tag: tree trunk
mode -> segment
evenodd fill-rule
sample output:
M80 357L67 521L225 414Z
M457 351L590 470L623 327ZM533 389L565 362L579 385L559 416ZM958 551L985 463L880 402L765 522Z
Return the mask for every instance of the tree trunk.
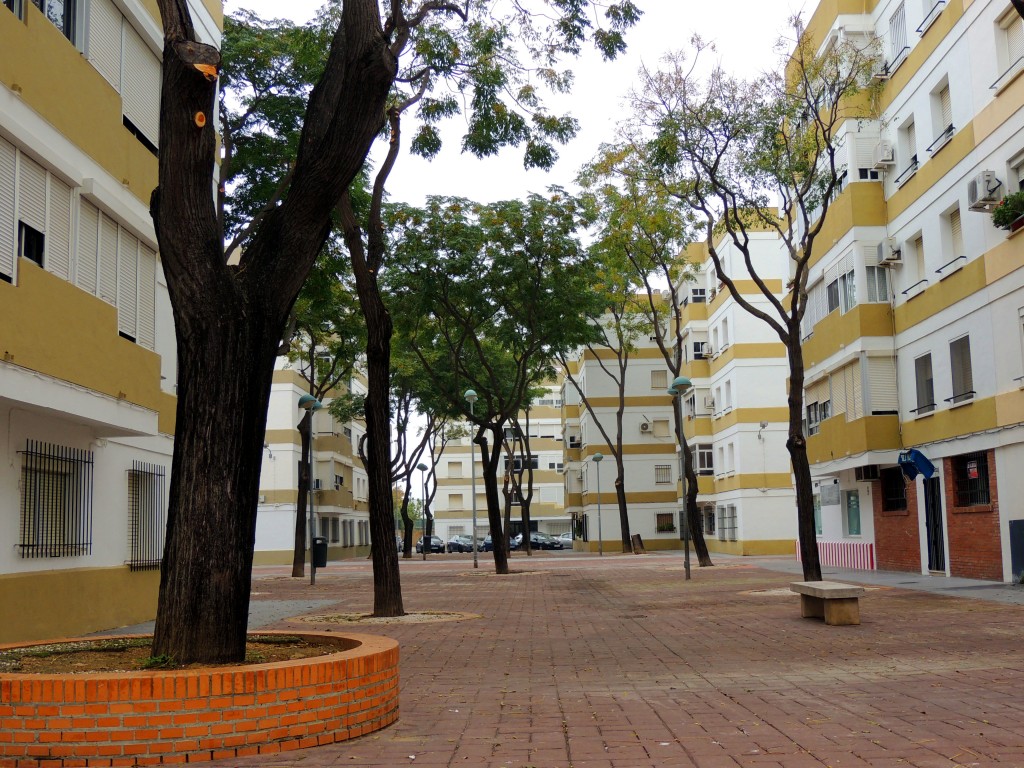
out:
M244 658L259 485L259 471L273 368L285 315L270 318L241 310L228 294L217 302L210 302L208 322L194 323L178 320L178 400L165 552L161 567L159 606L154 634L152 655L172 657L177 663L240 661Z
M488 453L487 439L480 431L474 441L481 445L482 463L482 473L487 504L488 519L492 541L492 550L496 574L505 575L509 574L508 557L508 542L502 526L501 511L497 475L497 469L501 456L500 429L491 428L495 439L494 446Z
M296 516L294 530L292 577L303 577L306 556L307 516L307 500L310 482L309 461L311 446L312 418L312 411L306 411L303 415L298 426L301 444L301 456L298 469L298 485L296 501Z
M688 515L690 538L697 556L699 566L708 567L713 565L703 532L703 521L696 501L699 490L698 485L698 477L694 468L693 453L684 435L681 443L684 453L684 463L686 479L686 492L685 505Z
M621 542L622 552L627 554L632 552L632 546L625 486L624 479L624 467L621 458L616 457L617 472L617 476L614 482L619 517Z
M809 581L822 580L814 517L813 486L802 423L803 407L804 364L801 345L797 342L787 345L790 366L789 413L789 436L786 444L790 455L794 474L797 508L799 542L804 580ZM790 339L799 339L799 325L794 332L791 328Z

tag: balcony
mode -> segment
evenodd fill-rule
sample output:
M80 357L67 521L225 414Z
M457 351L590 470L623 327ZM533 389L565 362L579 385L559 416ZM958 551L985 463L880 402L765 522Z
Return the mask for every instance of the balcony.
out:
M807 438L808 459L812 464L826 462L869 451L894 450L901 448L899 430L899 418L896 414L888 415L867 416L851 422L846 420L846 414L839 414L820 422L818 433Z

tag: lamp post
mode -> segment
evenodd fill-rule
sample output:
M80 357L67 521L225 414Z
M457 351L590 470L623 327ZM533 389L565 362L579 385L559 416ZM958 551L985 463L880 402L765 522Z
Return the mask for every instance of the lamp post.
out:
M601 505L600 482L600 473L599 469L600 463L604 458L602 453L598 452L593 455L592 460L595 464L597 485L598 528L598 543L599 555L603 557L603 541L601 521Z
M427 552L429 548L429 543L427 539L427 517L425 499L425 473L428 468L426 464L421 462L415 467L421 471L421 513L423 520L423 529L422 548L423 560L427 560Z
M679 433L679 444L678 448L680 456L679 462L682 491L682 520L684 547L684 563L685 579L690 581L690 533L689 518L687 506L687 481L685 469L685 457L682 412L681 402L683 393L692 386L691 380L682 376L675 378L667 391L673 398L673 404L676 414Z
M471 435L470 442L471 475L472 477L471 494L472 516L472 540L473 564L474 568L478 568L477 520L477 515L475 483L475 451L473 445L473 440ZM473 428L472 423L472 419L474 415L474 405L478 398L477 394L473 389L469 389L465 392L464 396L470 406L471 416L471 431Z
M313 440L313 412L322 409L323 405L317 398L310 394L305 394L299 397L298 404L299 408L306 411L309 419L308 427L309 431L308 482L309 503L308 518L311 576L310 584L315 586L316 562L314 550L314 526L315 522L314 509L314 493L313 488L314 484L313 473L314 469L313 453L314 449Z

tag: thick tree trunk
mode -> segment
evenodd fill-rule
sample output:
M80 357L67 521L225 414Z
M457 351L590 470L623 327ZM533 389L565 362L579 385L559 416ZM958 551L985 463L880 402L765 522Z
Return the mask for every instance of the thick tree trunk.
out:
M493 448L488 452L488 442L481 432L474 440L481 446L482 461L482 472L492 544L492 550L496 574L505 575L509 574L508 557L508 541L502 523L497 473L497 469L501 456L500 430L492 428L494 439Z
M802 423L803 405L804 366L801 345L797 342L788 345L790 369L789 414L789 435L786 446L790 454L794 475L797 507L799 543L804 580L809 581L822 580L814 517L813 486ZM791 331L790 339L798 339L799 325L795 332Z
M624 478L624 466L621 458L616 456L617 476L614 482L619 518L620 527L621 545L623 553L632 553L632 548L631 535L629 523L627 502Z
M312 411L306 411L303 416L298 426L301 444L301 456L298 469L298 486L296 502L296 516L294 530L292 577L303 577L306 556L307 502L310 481L309 468L309 462L311 445L312 419Z
M703 567L714 566L703 533L703 521L696 501L699 490L697 473L694 469L693 452L684 436L681 443L684 453L684 469L687 483L686 488L685 506L687 511L689 526L690 538L697 556L699 566Z
M159 593L159 609L154 633L153 656L171 656L177 663L239 661L244 659L259 483L259 470L273 367L284 316L266 318L239 311L229 296L212 304L207 323L178 322L178 402L166 542Z

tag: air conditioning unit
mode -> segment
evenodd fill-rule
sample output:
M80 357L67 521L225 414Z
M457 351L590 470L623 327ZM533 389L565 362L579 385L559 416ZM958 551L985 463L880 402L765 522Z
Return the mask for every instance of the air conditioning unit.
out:
M891 167L895 165L895 151L891 141L885 140L881 140L875 146L873 152L873 168L879 170Z
M867 481L876 480L880 477L878 465L871 464L869 465L859 466L855 468L855 476L857 481Z
M989 211L1001 200L998 191L1002 184L996 177L994 171L983 171L968 182L968 195L969 209L973 211Z
M714 350L709 342L703 342L702 345L702 355L706 358L711 358L714 354Z
M640 423L639 427L641 433L648 433L652 431L652 424L647 421Z
M902 264L902 258L901 250L897 248L894 240L890 239L878 244L877 259L879 265L888 265L892 266Z

